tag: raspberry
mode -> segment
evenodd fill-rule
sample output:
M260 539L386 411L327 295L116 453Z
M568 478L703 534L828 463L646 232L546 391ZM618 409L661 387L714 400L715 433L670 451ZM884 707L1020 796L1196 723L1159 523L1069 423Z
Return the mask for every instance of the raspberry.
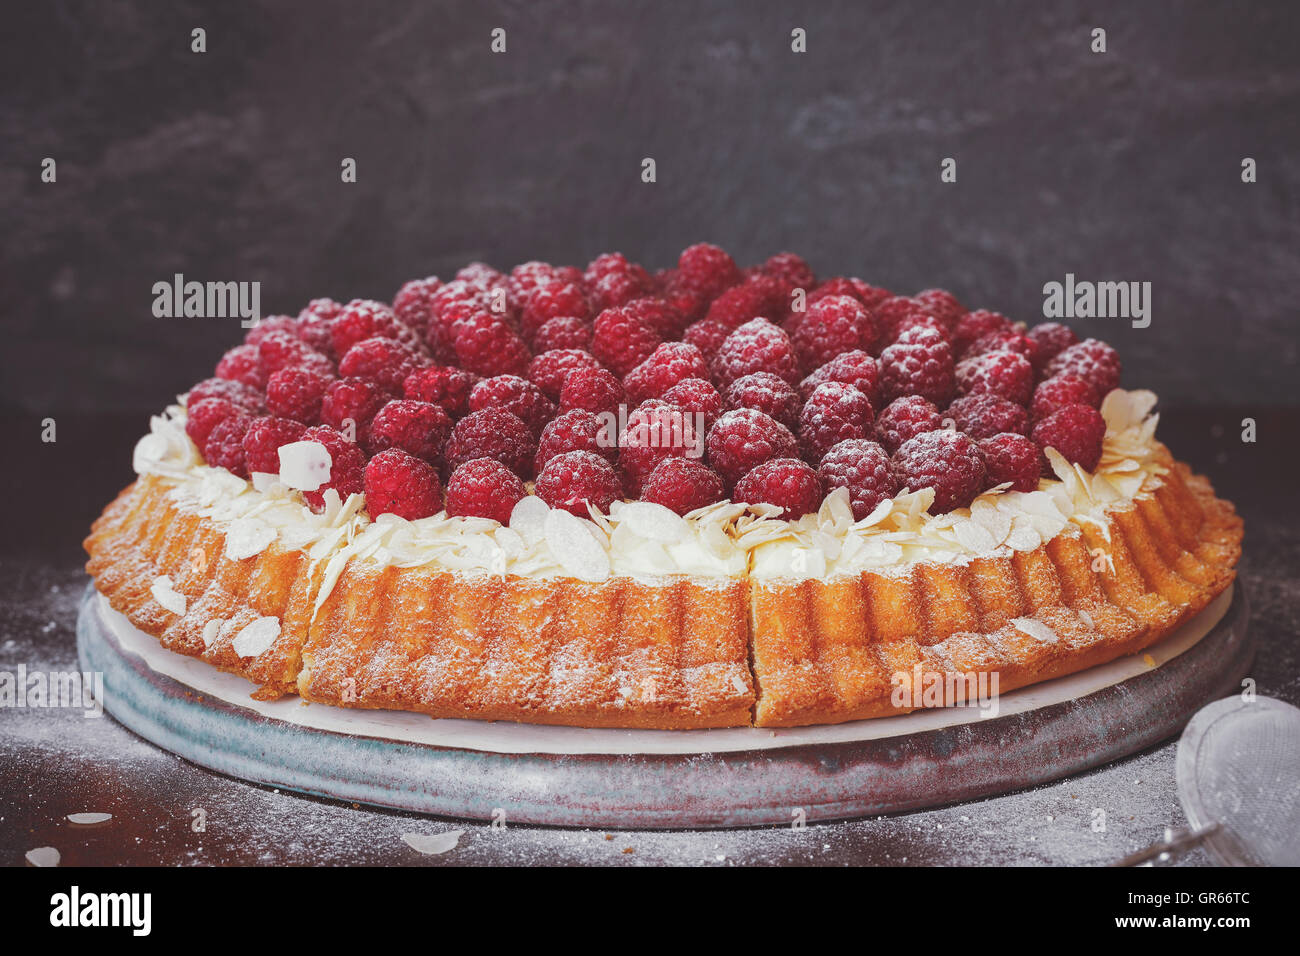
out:
M828 493L839 487L848 488L854 520L861 520L869 515L880 502L891 498L895 492L894 478L889 455L878 443L865 439L849 439L833 445L822 457L817 470Z
M208 378L191 387L186 397L187 406L192 406L201 401L211 398L223 398L253 414L259 414L265 405L262 394L258 389L241 382L219 378Z
M807 372L812 372L843 353L866 349L876 340L879 330L874 318L857 300L848 296L826 296L809 305L807 311L791 336L801 367Z
M1079 465L1090 473L1095 469L1100 459L1106 428L1105 421L1097 410L1083 403L1064 406L1035 424L1031 436L1034 442L1042 449L1053 447L1068 461ZM1043 474L1049 477L1053 474L1043 458Z
M912 298L923 306L949 330L953 330L961 318L968 311L965 307L951 292L941 289L928 289L914 295Z
M442 510L442 490L437 471L427 462L396 448L391 448L374 455L365 466L363 484L367 510L372 518L385 513L391 513L408 520L415 520L433 515Z
M534 461L535 471L539 473L553 457L573 451L587 451L595 453L612 463L616 462L618 457L617 436L596 414L585 409L575 408L563 413L548 423L542 431Z
M852 297L861 303L868 311L872 312L885 301L893 297L889 291L871 285L861 279L849 277L834 277L817 286L808 296L808 305L827 297L842 295Z
M332 354L337 359L343 357L352 346L366 339L378 336L403 339L402 327L388 306L375 300L351 300L332 321L330 328Z
M549 320L561 317L572 317L584 320L591 318L590 304L580 285L576 283L552 283L537 287L528 297L520 314L521 331L526 341L533 339L537 331Z
M827 382L818 386L809 397L800 414L799 441L804 458L815 465L832 446L844 440L868 438L874 417L874 412L867 397L853 385L837 382Z
M779 318L787 311L785 298L781 284L770 276L760 275L748 278L743 282L725 290L709 306L706 316L706 320L717 321L732 330L757 317Z
M391 400L380 408L370 424L367 447L373 454L393 447L432 464L438 464L444 447L450 435L453 425L450 415L441 407L432 403L408 399Z
M332 324L332 319L321 317L309 311L310 307L301 312L297 322L296 335L316 351L328 357L332 352L332 337L330 329ZM323 300L314 300L318 302Z
M375 337L360 341L349 349L341 359L338 367L340 376L361 378L374 383L392 394L400 394L406 377L420 366L419 358L410 348L395 339L380 337Z
M455 280L446 284L430 296L430 317L425 336L430 342L454 346L454 339L459 323L481 314L501 319L491 311L494 302L491 294L481 288L470 285L462 280Z
M623 431L619 436L619 462L634 494L639 494L641 486L659 462L668 457L698 457L702 437L695 429L694 416L679 407L657 399L650 399L640 404L628 417Z
M263 318L245 334L244 341L247 344L259 345L263 339L272 333L286 333L294 338L299 338L299 324L297 320L288 316L278 315Z
M566 379L560 393L560 406L561 410L582 409L596 413L615 413L625 400L625 390L619 379L607 370L599 367L577 369Z
M393 299L392 310L396 319L421 336L425 335L431 315L431 298L443 285L437 277L431 277L410 280L401 287Z
M362 493L364 489L364 471L366 459L360 448L335 429L324 425L308 428L299 440L316 442L324 446L331 456L331 469L328 481L317 490L304 492L304 497L313 510L320 512L325 506L325 491L332 489L336 491L341 501L346 502L350 495Z
M479 380L479 376L457 368L445 366L430 366L413 371L403 383L403 394L405 398L428 402L442 407L454 418L462 417L469 412L468 398L473 387Z
M1040 370L1058 354L1079 341L1074 332L1068 327L1060 323L1046 322L1033 327L1025 334L1038 344L1037 357L1030 356L1037 370Z
M299 441L307 426L290 419L272 416L263 416L253 419L242 439L245 465L249 473L259 472L279 475L280 469L278 450L280 446Z
M624 376L648 357L660 343L660 337L647 327L626 308L610 308L600 313L593 324L592 353L600 363L620 376Z
M797 442L791 431L767 415L752 409L743 408L729 411L720 416L708 432L707 449L709 463L722 477L727 486L731 487L750 470L766 461L776 458L791 458L797 456Z
M705 435L715 421L726 409L726 405L721 395L709 380L702 378L691 378L680 381L661 396L662 400L678 406L694 416L697 433Z
M504 374L525 375L532 355L522 339L511 330L499 317L480 310L455 326L453 345L458 362L464 369L485 377Z
M486 457L496 459L524 479L531 477L533 461L537 448L536 438L526 424L516 416L502 409L486 408L471 413L457 422L445 447L444 456L448 466L452 469L472 459Z
M952 344L955 356L960 359L965 357L966 349L977 340L991 333L1015 329L1013 325L1004 315L986 310L976 310L967 313L959 320L952 333Z
M977 444L985 466L987 487L991 488L999 484L1010 483L1012 491L1031 492L1037 490L1040 472L1040 451L1033 441L1021 434L1013 433L1001 433L981 439Z
M980 394L993 394L1023 406L1029 404L1034 388L1034 375L1032 366L1028 359L1017 353L1006 351L992 351L964 359L958 365L956 371L959 392L963 395Z
M513 506L526 495L525 487L517 475L499 461L484 457L467 461L454 470L448 483L446 497L446 509L449 516L488 518L508 526Z
M567 380L579 371L600 368L600 363L588 352L576 349L559 349L537 355L530 364L527 371L527 378L550 399L558 399Z
M643 297L628 302L624 307L627 313L638 320L647 328L664 340L679 340L686 326L685 317L664 299L655 297Z
M989 393L979 393L955 399L945 414L952 419L958 429L976 440L987 438L1000 433L1009 432L1027 435L1029 430L1029 420L1024 407Z
M281 330L268 332L258 340L259 363L264 373L268 375L287 367L297 367L305 365L320 365L322 361L329 362L327 357L319 353L295 334Z
M919 316L929 316L930 313L925 305L910 297L894 296L880 302L874 309L875 317L880 326L880 336L877 345L882 347L895 341L904 322Z
M187 420L184 430L201 452L212 430L224 419L238 414L249 415L249 410L245 409L226 398L215 397L187 404Z
M555 407L538 386L529 380L511 375L504 375L482 380L474 386L469 397L469 407L471 411L478 411L488 408L499 408L513 414L526 424L534 435L540 434L541 430L555 414Z
M874 407L878 407L880 403L879 362L865 351L859 349L840 354L810 374L800 383L799 390L805 400L819 384L830 381L842 382L853 385L865 394Z
M341 432L363 446L367 446L368 432L371 421L382 406L390 400L390 394L374 383L358 378L345 378L331 384L327 389L322 400L320 416L321 422Z
M707 361L711 361L716 355L721 346L732 330L719 322L705 319L694 323L687 328L683 334L683 341L696 346Z
M939 333L927 328L914 328L901 334L896 342L883 350L880 359L883 398L888 401L911 395L919 395L939 405L945 405L952 396L955 384L954 362L951 347Z
M261 364L259 346L250 344L242 344L227 351L216 366L215 376L219 378L239 382L259 390L265 389L267 375Z
M556 283L581 282L582 278L581 273L576 270L566 272L548 263L537 261L531 261L514 266L507 279L507 288L511 299L519 303L524 303L532 292L543 286Z
M943 423L938 408L930 401L919 396L905 396L895 400L884 409L876 420L876 438L891 455L908 440L924 432L940 429Z
M1045 367L1043 377L1048 378L1064 373L1075 374L1093 386L1099 399L1103 399L1108 393L1119 385L1121 374L1121 363L1118 355L1112 347L1101 341L1089 338L1066 348L1052 359Z
M1030 407L1030 417L1035 422L1047 417L1058 409L1071 404L1084 404L1094 407L1098 404L1097 394L1092 385L1076 375L1064 373L1042 381L1036 388Z
M788 307L791 293L797 288L807 291L812 290L816 285L816 276L805 260L793 253L783 252L769 257L761 268L763 273L773 278L779 283L783 309Z
M681 276L703 291L711 301L724 291L740 282L742 278L740 271L732 257L719 247L706 243L698 243L683 250L678 259L678 271Z
M717 473L697 459L672 457L664 459L653 470L641 489L641 500L659 504L683 516L694 510L716 503L724 498L725 490L722 479Z
M641 363L625 375L623 382L629 401L634 404L638 404L648 398L657 398L680 381L690 378L707 378L709 374L708 364L696 346L681 342L666 342L661 344Z
M631 263L620 253L608 253L598 257L589 264L583 277L586 290L594 311L598 312L610 308L618 307L653 293L655 285L642 266Z
M665 279L662 295L666 302L683 317L683 321L690 324L703 319L714 297L702 286L675 270Z
M904 316L893 329L890 333L882 336L877 342L882 348L895 342L906 331L916 328L926 328L932 330L946 339L950 336L948 331L941 321L932 315L918 312Z
M802 401L798 393L784 380L768 372L755 372L737 379L727 390L727 408L750 408L763 412L793 431L797 430Z
M476 261L468 264L456 273L456 278L466 282L488 288L504 287L508 281L506 276L498 270L483 262Z
M533 347L539 354L556 349L574 349L589 351L593 331L588 323L575 317L560 317L550 319L537 330L533 340Z
M800 378L798 366L793 347L786 333L769 321L760 318L752 320L730 333L713 358L711 365L715 381L720 388L726 388L737 379L753 372L765 371L775 374L792 384L797 384Z
M892 461L897 484L914 492L928 487L934 489L935 497L929 512L937 514L968 506L985 487L985 468L976 442L961 433L942 429L922 433L904 443L894 455Z
M539 475L535 486L536 494L551 507L560 508L580 517L589 517L588 506L600 512L607 514L613 502L622 498L622 486L615 468L604 458L589 451L577 450L561 454L551 459Z
M733 497L737 502L774 505L782 509L781 516L788 520L796 520L806 514L817 511L823 499L822 482L817 472L806 463L794 458L777 458L758 465L741 478L736 484Z
M269 411L274 415L295 420L306 425L319 424L322 401L326 391L335 379L320 372L307 368L289 367L276 372L270 376L267 383L266 404Z
M312 299L300 312L298 317L300 322L312 320L330 321L337 317L343 310L343 305L328 297Z
M203 457L207 464L213 467L221 467L242 478L248 478L243 440L254 419L244 411L239 410L219 421L211 430L203 446Z
M1036 370L1041 366L1039 354L1041 346L1033 339L1012 328L986 334L973 342L964 354L963 359L969 359L992 351L1005 351L1014 352L1025 357Z

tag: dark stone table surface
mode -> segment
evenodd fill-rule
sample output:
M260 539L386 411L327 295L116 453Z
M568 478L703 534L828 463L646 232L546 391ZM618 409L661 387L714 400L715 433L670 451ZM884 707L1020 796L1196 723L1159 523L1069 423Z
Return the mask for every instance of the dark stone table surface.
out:
M301 864L888 865L1089 865L1109 862L1160 838L1165 828L1186 824L1175 790L1173 741L1085 774L1027 791L918 813L787 828L685 832L605 831L516 826L496 831L483 824L369 809L243 783L199 768L138 738L109 718L88 721L72 710L0 710L0 864L19 865L30 848L53 845L66 865ZM26 440L8 476L9 531L0 542L0 670L75 668L74 617L86 580L79 543L95 514L130 478L129 449L147 425L139 415L60 419L57 443ZM1236 502L1246 521L1246 544L1239 582L1249 596L1258 650L1253 672L1260 693L1300 704L1300 660L1295 641L1300 600L1295 441L1300 412L1222 409L1173 411L1163 418L1160 435L1180 456L1211 477L1220 493ZM403 843L402 834L452 831L463 830L457 848L440 856L422 856ZM6 435L37 435L35 417L2 417ZM67 813L111 812L111 821L91 828L70 826ZM1258 442L1240 442L1240 422L1247 414L1258 421ZM1089 819L1097 806L1106 811L1106 832L1092 833ZM201 807L207 818L204 833L191 831L192 812ZM1193 851L1179 862L1193 865L1211 862L1203 851Z

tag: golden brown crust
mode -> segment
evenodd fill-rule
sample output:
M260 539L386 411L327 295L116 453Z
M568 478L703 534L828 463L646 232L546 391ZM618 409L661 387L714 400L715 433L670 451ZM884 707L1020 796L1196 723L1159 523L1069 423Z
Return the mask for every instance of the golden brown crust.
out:
M1233 581L1243 528L1231 504L1215 498L1207 481L1169 458L1169 472L1155 489L1110 514L1107 530L1072 527L1035 551L977 558L964 565L919 564L896 572L792 582L678 580L655 586L617 577L596 585L565 578L493 577L350 561L313 618L324 569L304 554L275 546L235 562L225 557L225 538L216 523L176 507L163 480L143 476L106 508L85 543L96 588L133 623L173 651L199 657L258 684L261 699L297 692L307 700L343 706L413 710L436 716L604 727L684 728L829 723L899 713L891 698L896 675L998 673L999 692L1069 673L1145 648L1204 607ZM281 634L264 654L241 659L231 644L243 626L265 615L281 620ZM186 613L175 615L156 602L149 587L164 574L187 599ZM1016 618L1034 618L1056 633L1050 643L1016 628ZM224 623L207 644L204 629L211 619Z

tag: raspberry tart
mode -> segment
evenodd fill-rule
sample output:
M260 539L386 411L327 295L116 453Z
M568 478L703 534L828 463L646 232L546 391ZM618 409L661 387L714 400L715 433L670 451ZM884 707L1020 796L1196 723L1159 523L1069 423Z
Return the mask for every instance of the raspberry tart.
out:
M675 267L655 274L613 252L580 269L530 261L504 273L482 264L404 284L392 302L314 300L297 316L266 319L161 416L134 449L136 480L107 507L87 538L88 569L102 598L167 648L248 678L262 700L288 694L339 707L389 708L450 717L607 727L689 728L833 723L901 712L894 691L916 674L997 675L1004 691L1141 651L1202 609L1233 582L1243 530L1234 509L1156 439L1155 395L1120 388L1121 362L1112 347L1051 322L1028 328L990 310L969 310L943 289L901 297L854 277L817 278L804 260L787 252L743 269L721 248L701 243L684 251Z

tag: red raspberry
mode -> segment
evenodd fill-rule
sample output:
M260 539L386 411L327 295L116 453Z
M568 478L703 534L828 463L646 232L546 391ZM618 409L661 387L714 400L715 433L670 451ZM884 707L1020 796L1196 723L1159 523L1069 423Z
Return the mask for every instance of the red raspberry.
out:
M591 326L583 320L573 317L560 317L549 320L538 329L533 340L533 347L539 354L556 349L573 349L589 351L592 335Z
M249 415L250 411L225 398L215 397L187 404L187 418L185 428L187 434L201 452L212 430L223 420L237 414Z
M783 510L780 516L788 520L796 520L806 514L818 511L824 496L821 479L816 471L806 463L795 458L777 458L757 465L736 483L733 498L738 502L775 505Z
M619 463L634 494L639 494L641 486L660 461L668 457L698 457L703 437L695 430L695 416L681 408L657 399L650 399L640 404L628 417L623 431L619 436Z
M1068 374L1061 374L1045 380L1036 387L1030 407L1030 416L1035 422L1045 418L1060 408L1072 404L1084 404L1094 407L1098 405L1098 398L1095 390L1091 384L1076 375Z
M657 398L680 381L690 378L707 378L709 374L708 364L695 346L682 342L666 342L661 344L641 363L625 375L623 382L629 401L634 404L638 404L648 398Z
M693 415L697 433L705 435L715 421L726 409L726 405L721 395L709 380L701 378L691 378L679 382L661 396L662 400L678 406Z
M267 374L261 364L259 349L258 345L242 344L227 351L217 365L215 371L215 376L219 378L239 382L259 390L265 389Z
M827 494L839 487L848 488L854 519L859 521L868 516L880 502L892 498L896 489L889 455L878 443L865 439L849 439L835 444L822 456L818 470Z
M763 412L793 431L799 427L799 415L803 403L798 393L784 379L767 372L755 372L738 379L727 389L727 408L750 408Z
M464 369L485 377L504 374L525 375L532 356L522 339L517 335L498 317L486 312L477 312L455 326L454 347L458 362Z
M960 359L965 357L966 349L977 340L991 333L1015 329L1009 319L998 313L986 310L974 310L961 317L952 333L952 343L955 356Z
M343 305L332 298L324 297L311 300L300 312L298 317L300 322L315 320L331 321L343 311Z
M754 319L732 332L722 344L711 363L714 379L720 388L726 388L737 379L753 372L766 371L777 375L793 385L798 383L800 376L793 346L785 332L765 319Z
M576 450L553 457L538 476L535 487L536 494L551 507L560 508L580 517L589 517L588 507L607 514L612 503L622 498L622 486L617 472L607 460L590 451Z
M447 486L446 509L449 516L478 517L491 519L508 526L513 506L526 495L525 487L517 475L502 463L490 458L484 457L467 461L453 471Z
M791 293L797 288L809 291L815 288L817 281L814 273L805 260L793 253L783 252L769 257L761 268L763 273L777 280L780 285L783 310L788 309Z
M245 465L249 473L260 472L278 475L280 470L278 451L280 446L300 440L307 427L301 423L290 419L272 416L261 416L252 421L242 439Z
M971 344L964 354L963 361L992 351L1010 351L1024 356L1036 370L1041 366L1039 358L1040 345L1033 339L1013 328L986 334Z
M356 444L367 446L369 425L380 408L390 400L391 395L379 386L360 378L345 378L333 383L327 388L321 403L320 421L349 437L355 436Z
M310 425L319 424L322 400L327 390L335 379L320 372L305 368L289 367L276 372L268 379L266 401L267 408L272 414Z
M1037 445L1024 435L1015 433L1002 433L980 439L978 446L986 469L986 484L988 488L1010 482L1012 491L1031 492L1037 490L1040 473L1040 452Z
M947 330L952 331L960 320L968 311L965 307L951 292L941 289L928 289L916 294L912 298L926 308L928 312L941 322Z
M260 367L267 376L286 367L316 366L325 367L322 362L329 363L329 359L315 350L295 334L281 330L269 332L259 338L258 348Z
M752 409L743 408L729 411L720 416L708 433L707 450L709 463L723 478L728 487L733 487L737 481L756 466L774 458L789 458L797 456L797 442L791 431L767 415Z
M445 342L453 344L458 324L481 313L500 319L491 309L494 302L491 294L479 287L473 286L460 279L446 284L430 296L430 318L425 337L431 342Z
M432 296L443 286L437 277L430 276L422 279L414 279L405 283L394 297L392 308L395 318L413 331L422 336L426 334L432 312L431 305Z
M750 276L745 281L722 292L709 306L706 316L708 320L717 321L732 330L755 318L762 317L773 319L780 318L788 310L781 284L778 280L766 275Z
M638 320L647 328L664 340L679 340L686 326L686 318L664 299L656 297L642 297L629 302L623 307L627 313Z
M1023 406L1029 404L1034 388L1034 375L1031 363L1023 355L1006 351L992 351L964 359L958 365L956 371L959 392L963 395L986 393L996 395Z
M512 300L520 304L524 303L532 292L545 285L570 282L581 282L582 274L576 270L566 273L549 263L538 261L530 261L514 266L507 279L507 289Z
M366 339L381 336L403 340L403 329L388 306L375 300L351 300L335 317L330 327L332 355L337 359L343 357L352 346ZM409 335L409 330L404 334Z
M412 372L403 383L403 394L405 398L428 402L442 407L454 418L462 417L469 412L469 395L473 387L480 379L472 373L457 368L445 366L429 366Z
M294 318L282 315L264 317L245 333L244 342L249 344L259 345L264 338L273 333L285 333L294 338L299 338L299 322Z
M840 354L810 374L800 383L799 390L805 400L819 384L830 381L835 381L853 385L865 394L875 408L880 402L879 362L865 351L859 349Z
M866 349L876 340L879 330L874 318L856 299L848 296L828 296L811 303L791 337L802 368L807 372L812 372L843 353Z
M253 387L241 382L218 378L208 378L191 387L186 397L187 406L192 406L203 400L211 398L223 398L253 414L259 414L264 409L264 400L261 392Z
M1065 373L1076 375L1088 382L1093 386L1099 398L1103 399L1108 393L1119 385L1121 374L1121 363L1117 353L1109 344L1090 338L1066 348L1052 359L1045 367L1043 377L1048 378Z
M620 253L608 253L598 257L590 263L583 275L586 290L594 311L598 312L610 308L618 307L654 292L654 282L641 266L631 263Z
M955 385L955 373L951 347L939 333L927 328L914 328L901 334L896 342L883 350L880 359L883 398L888 401L911 395L919 395L939 405L945 405L952 396Z
M592 353L600 363L620 376L624 376L648 357L660 343L660 337L624 308L610 308L602 312L593 323Z
M679 274L702 290L711 301L724 291L742 280L740 271L732 257L719 247L706 243L698 243L683 250L678 259Z
M985 487L985 468L976 442L961 433L941 429L920 434L904 443L894 455L892 460L897 485L914 491L933 487L936 496L929 512L939 514L968 506Z
M211 430L203 446L203 458L209 466L224 468L233 474L244 479L249 477L243 444L244 437L255 419L242 410L238 410L219 421Z
M563 349L551 351L537 355L530 364L527 373L527 378L551 399L558 399L567 380L579 371L600 368L600 363L588 352L575 349Z
M324 446L331 456L331 468L329 480L315 491L303 492L304 496L311 508L318 512L324 509L324 493L331 488L337 492L341 501L345 502L350 495L364 492L364 470L366 459L360 448L335 429L324 425L309 428L301 436L301 441L314 441Z
M798 434L802 454L805 459L815 466L833 445L848 439L864 439L871 435L874 412L866 396L854 386L837 382L827 382L817 387L809 397L801 412Z
M1060 323L1046 322L1033 327L1025 334L1038 344L1037 357L1030 356L1037 370L1040 370L1058 354L1079 341L1074 332L1068 327Z
M391 394L401 394L406 377L421 365L419 357L408 347L395 339L377 337L363 340L352 346L342 358L338 367L340 376L361 378L372 382Z
M861 279L849 277L834 277L817 286L808 296L808 305L818 301L825 297L843 295L851 297L860 302L871 313L885 301L893 297L891 293L881 288L875 287Z
M560 393L560 406L561 410L582 409L596 413L616 413L625 400L625 390L619 379L606 369L594 367L577 369L565 381Z
M1062 407L1034 425L1031 437L1041 449L1054 448L1068 461L1079 465L1087 471L1094 471L1100 459L1106 428L1105 421L1097 410L1085 404L1075 404ZM1044 455L1043 464L1043 475L1051 477L1053 473L1048 466Z
M689 278L674 270L665 280L662 293L663 297L677 313L681 315L687 324L695 323L703 319L714 297L703 287Z
M1029 431L1029 420L1024 407L989 393L978 393L956 399L949 407L945 415L952 419L957 428L977 440L987 438L1000 433L1009 432L1027 435Z
M719 322L705 319L694 323L687 328L683 334L683 341L696 346L707 361L711 362L732 330Z
M553 457L573 451L587 451L595 453L612 463L618 460L617 434L611 427L594 413L585 409L577 408L564 412L546 425L541 434L534 462L535 471L539 473Z
M909 321L917 317L930 315L929 308L911 297L894 296L880 302L873 311L880 328L880 335L876 347L882 347L892 343L896 340L904 322Z
M363 484L367 510L372 518L385 513L391 513L408 520L415 520L433 515L442 510L442 490L437 471L427 462L396 448L391 448L374 455L365 466Z
M549 420L555 415L556 408L537 385L526 379L511 375L502 375L480 381L473 388L469 397L469 407L471 411L478 411L488 408L499 408L513 414L526 424L534 435L538 435Z
M641 489L640 499L662 505L683 516L694 510L719 502L725 497L725 490L721 476L697 459L672 457L662 460L653 470Z
M947 329L939 319L927 313L913 313L902 318L890 333L882 336L877 342L882 348L895 342L905 332L914 328L926 328L934 331L946 339L950 337Z
M483 262L476 261L468 264L456 273L456 278L475 285L479 285L485 288L505 287L508 283L507 277L497 269Z
M486 457L496 459L524 479L531 478L533 461L537 448L536 438L526 424L515 415L496 407L472 412L457 423L445 448L444 456L448 466L453 469L472 459Z
M882 411L876 422L876 438L891 455L904 443L919 434L942 428L942 419L938 409L932 402L919 396L906 396L895 400Z
M526 341L533 339L537 331L549 320L561 317L572 317L584 320L591 318L590 304L580 285L576 283L553 283L538 287L527 298L520 316L521 331Z
M440 406L426 402L408 399L391 400L379 410L370 424L368 448L373 454L391 448L397 448L415 457L436 465L440 462L443 449L450 435L453 425L450 415Z

